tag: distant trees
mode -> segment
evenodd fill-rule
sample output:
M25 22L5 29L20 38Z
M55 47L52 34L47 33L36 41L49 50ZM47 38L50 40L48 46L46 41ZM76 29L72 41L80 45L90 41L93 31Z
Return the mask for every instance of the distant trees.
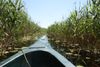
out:
M25 37L29 38L29 40L31 40L30 38L35 34L40 32L41 30L41 29L38 25L31 21L31 19L30 19L25 11L24 6L22 2L22 0L0 0L0 53L1 55L5 53L2 52L6 52L5 51L10 49L12 50L17 46L23 46L21 45L27 42L29 41L27 40L26 41L26 42L22 42L27 38Z
M64 21L57 23L56 23L52 25L48 28L48 37L53 38L55 40L66 41L68 45L69 43L69 45L72 44L78 44L84 49L92 49L99 48L100 50L100 44L99 46L100 42L100 0L90 0L87 5L81 8L81 10L75 10L72 12L71 13L69 17L70 18L68 18Z

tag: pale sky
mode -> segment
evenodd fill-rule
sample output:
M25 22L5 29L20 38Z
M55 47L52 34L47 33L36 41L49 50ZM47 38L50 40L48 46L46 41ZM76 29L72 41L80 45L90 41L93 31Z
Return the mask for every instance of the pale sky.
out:
M32 22L33 20L36 24L37 22L39 26L46 28L52 24L56 21L60 21L65 19L71 14L69 13L75 9L75 3L78 10L80 5L82 7L84 5L86 5L87 1L88 0L23 0L25 5L26 11L28 14L30 18L31 16Z

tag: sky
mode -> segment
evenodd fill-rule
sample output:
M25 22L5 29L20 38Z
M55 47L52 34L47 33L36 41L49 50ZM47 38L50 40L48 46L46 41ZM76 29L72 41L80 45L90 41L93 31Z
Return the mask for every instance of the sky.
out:
M76 7L77 11L79 9L79 5L81 7L85 5L86 5L87 1L88 0L23 0L24 6L25 4L25 9L32 21L33 21L39 25L40 26L46 28L51 25L57 21L61 21L67 18L74 9L75 11L75 5L77 8Z

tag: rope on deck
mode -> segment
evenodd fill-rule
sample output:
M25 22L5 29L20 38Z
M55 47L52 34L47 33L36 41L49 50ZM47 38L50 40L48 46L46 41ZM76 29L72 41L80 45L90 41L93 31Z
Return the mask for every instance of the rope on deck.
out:
M29 67L31 67L31 66L23 50L22 48L21 50L24 56L25 60Z

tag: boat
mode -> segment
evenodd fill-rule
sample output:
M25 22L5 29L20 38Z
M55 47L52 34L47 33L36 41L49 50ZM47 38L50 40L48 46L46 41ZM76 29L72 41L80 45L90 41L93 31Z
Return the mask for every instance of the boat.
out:
M47 36L44 36L39 39L33 44L31 46L22 48L19 52L7 59L1 62L0 63L0 67L75 67L72 63L59 53L56 51L51 47L49 41L48 43L48 39Z

